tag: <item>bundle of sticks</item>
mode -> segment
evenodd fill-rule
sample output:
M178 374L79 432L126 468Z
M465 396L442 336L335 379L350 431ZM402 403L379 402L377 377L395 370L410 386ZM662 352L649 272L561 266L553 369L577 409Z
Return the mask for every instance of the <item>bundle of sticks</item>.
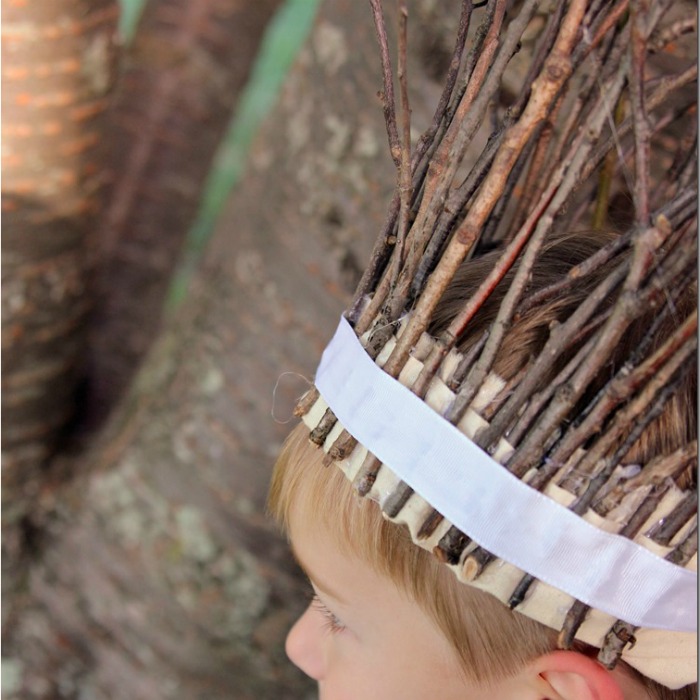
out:
M553 482L574 496L568 507L579 515L592 509L603 518L623 503L633 503L618 534L633 539L670 487L684 492L672 513L646 534L660 545L673 545L665 558L683 567L697 553L697 490L687 476L697 462L695 441L634 468L623 459L696 365L697 306L686 301L696 295L697 222L696 57L679 49L695 25L694 9L662 0L570 0L542 10L536 0L490 0L484 8L463 2L454 51L442 94L429 129L412 145L407 68L407 11L399 2L398 45L399 118L395 104L395 84L383 11L379 0L371 0L383 65L383 104L391 155L397 167L397 185L384 225L346 317L371 358L376 359L391 339L393 347L381 366L396 379L420 343L422 370L409 389L423 399L435 376L442 376L455 397L443 417L456 426L473 403L512 324L531 309L566 292L578 280L597 274L591 292L565 321L551 328L542 352L519 371L479 413L487 422L472 438L481 449L494 455L502 438L511 446L502 466L539 492ZM555 230L616 229L608 243L544 288L531 290L532 271ZM448 326L435 335L431 326L435 309L465 260L498 250L493 266ZM468 578L476 579L495 558L452 525L440 539L435 552L448 563L460 562ZM494 321L446 373L446 365L477 313L504 279L509 283ZM647 330L623 360L618 371L601 383L600 373L639 318L648 318ZM620 619L607 638L599 658L612 667L636 629ZM560 633L560 646L570 646L589 608L578 601L569 610ZM502 87L517 53L526 70L520 93L503 106ZM383 465L369 453L354 481L360 495L368 494ZM381 506L388 517L397 517L413 492L401 482ZM344 429L328 449L328 460L345 460L357 443ZM338 421L330 408L311 432L312 441L323 444ZM509 599L513 608L523 601L535 578L525 574ZM319 397L314 388L299 403L296 414L304 416ZM427 537L442 520L435 511L424 520L420 532ZM653 340L672 315L675 329L660 345ZM564 355L554 380L546 371ZM626 198L631 204L622 212L615 206Z

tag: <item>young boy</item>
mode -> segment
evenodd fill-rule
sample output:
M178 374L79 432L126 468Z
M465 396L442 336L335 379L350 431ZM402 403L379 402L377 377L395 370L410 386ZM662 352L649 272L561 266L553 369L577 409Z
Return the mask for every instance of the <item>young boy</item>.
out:
M571 602L542 574L524 599L507 606L515 569L506 557L487 558L482 572L466 574L471 549L463 543L456 559L446 556L443 544L451 528L435 510L426 507L427 494L409 489L398 509L389 505L402 485L386 466L377 474L366 499L358 498L358 463L367 459L365 451L329 467L326 453L338 435L329 436L322 451L308 440L308 428L301 424L290 434L275 468L270 496L270 508L289 536L296 557L314 589L311 604L288 635L286 652L295 664L318 683L321 700L511 700L684 700L697 697L694 633L632 628L639 643L636 653L633 639L628 638L619 663L610 670L596 659L603 638L594 630L599 611L591 604L565 643L553 623L543 624L542 619L569 619ZM504 390L541 354L554 326L564 322L590 295L608 271L604 267L578 280L565 291L516 316L495 359L493 373L503 384L486 391L472 403L485 416ZM687 376L657 417L636 438L625 458L618 484L634 482L635 465L658 465L660 456L682 449L694 440L694 379ZM554 240L533 271L532 293L547 287L606 242L599 235L584 234ZM465 263L432 317L431 334L438 337L495 263L495 252ZM588 401L619 369L632 350L643 343L652 317L638 318L574 412L582 418ZM507 277L472 321L458 348L464 354L476 346L495 316L510 281ZM686 312L687 301L680 300L668 322L655 325L654 347L661 347ZM505 493L499 508L486 517L465 506L467 526L496 522L514 506ZM585 333L570 350L553 360L542 383L552 382L587 340ZM686 464L663 489L692 490L693 473ZM602 555L588 561L589 568L605 579L606 567ZM603 505L613 497L610 490L593 503L599 513L610 514ZM521 549L537 549L537 542L524 538ZM534 610L536 596L549 613ZM559 483L577 474L563 471ZM319 416L304 419L313 427ZM404 420L399 406L394 419ZM367 451L376 449L372 437ZM677 600L679 609L689 601ZM593 645L586 638L601 639Z

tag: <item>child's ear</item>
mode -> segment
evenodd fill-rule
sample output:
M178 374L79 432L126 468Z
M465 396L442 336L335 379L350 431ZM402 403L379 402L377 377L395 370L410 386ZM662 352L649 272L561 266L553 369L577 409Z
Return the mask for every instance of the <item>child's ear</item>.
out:
M555 651L538 658L530 667L538 676L538 692L541 700L624 700L623 692L614 674L606 669L595 660L577 652L569 651Z

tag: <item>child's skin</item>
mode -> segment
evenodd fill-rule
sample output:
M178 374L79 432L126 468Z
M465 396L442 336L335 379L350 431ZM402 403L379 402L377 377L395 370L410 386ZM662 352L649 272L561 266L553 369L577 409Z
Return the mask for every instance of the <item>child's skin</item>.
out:
M325 528L317 527L294 506L290 518L290 538L297 558L309 577L316 597L289 633L286 646L288 657L304 672L319 683L319 700L629 700L646 697L624 673L607 671L595 661L575 652L553 652L535 660L514 676L485 685L467 680L461 672L456 653L432 619L387 577L374 571L367 563L342 552Z

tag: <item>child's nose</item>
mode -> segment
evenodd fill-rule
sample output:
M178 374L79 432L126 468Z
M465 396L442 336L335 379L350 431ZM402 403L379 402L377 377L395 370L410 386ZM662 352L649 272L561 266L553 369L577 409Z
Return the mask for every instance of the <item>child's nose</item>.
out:
M324 658L321 641L323 637L323 623L310 605L296 622L288 634L286 639L285 650L290 660L308 676L317 681L322 680L324 673Z

